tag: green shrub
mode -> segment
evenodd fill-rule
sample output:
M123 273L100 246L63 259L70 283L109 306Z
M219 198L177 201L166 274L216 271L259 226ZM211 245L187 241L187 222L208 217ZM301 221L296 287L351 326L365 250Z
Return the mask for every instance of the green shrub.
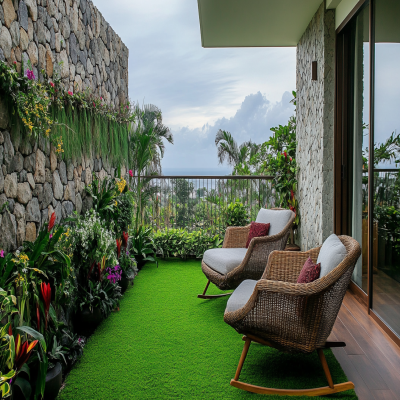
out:
M243 203L238 200L234 202L230 203L224 211L224 215L226 224L226 226L246 226L249 222L249 212L248 208Z
M185 229L171 229L167 230L160 230L155 233L153 239L157 254L161 257L175 257L186 258L190 256L194 256L197 258L201 258L206 250L221 247L223 241L219 235L205 231L195 231L190 233Z
M117 199L117 222L118 228L120 232L128 232L128 227L132 225L133 218L134 214L134 210L133 197L132 192L127 191L127 192L121 194Z

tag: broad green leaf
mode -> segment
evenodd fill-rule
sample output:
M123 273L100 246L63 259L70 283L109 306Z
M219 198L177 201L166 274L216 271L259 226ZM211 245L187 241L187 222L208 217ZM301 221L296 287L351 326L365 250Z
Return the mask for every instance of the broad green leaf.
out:
M27 326L20 326L22 327L17 327L17 330L26 333L31 336L36 340L38 340L41 346L45 353L47 351L46 348L46 343L42 334L38 332L32 328Z
M25 379L19 376L18 376L14 384L19 387L26 400L29 400L31 395L32 389L30 383Z

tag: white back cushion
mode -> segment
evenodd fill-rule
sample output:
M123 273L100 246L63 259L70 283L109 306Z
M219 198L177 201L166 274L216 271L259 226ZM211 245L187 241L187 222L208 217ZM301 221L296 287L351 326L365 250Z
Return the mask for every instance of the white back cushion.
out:
M320 278L327 275L329 273L341 263L347 255L347 251L345 247L336 234L331 234L325 241L322 246L317 260L317 264L321 262L321 267Z
M256 222L261 223L270 223L270 227L268 235L269 236L275 235L281 232L285 226L286 226L293 214L292 210L272 210L261 208L256 218Z

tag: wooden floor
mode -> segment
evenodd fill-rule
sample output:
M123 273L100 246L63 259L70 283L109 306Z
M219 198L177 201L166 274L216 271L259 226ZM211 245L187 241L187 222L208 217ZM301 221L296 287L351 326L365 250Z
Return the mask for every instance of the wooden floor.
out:
M337 359L340 363L347 376L355 385L356 392L360 400L389 400L400 399L400 349L379 327L367 313L365 308L352 293L348 292L345 298L332 332L330 340L346 341L347 347L332 349Z

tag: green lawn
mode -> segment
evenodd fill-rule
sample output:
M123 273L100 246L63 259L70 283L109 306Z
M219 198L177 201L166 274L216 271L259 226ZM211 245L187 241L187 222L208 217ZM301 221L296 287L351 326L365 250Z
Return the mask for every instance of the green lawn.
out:
M89 339L82 359L68 376L65 386L58 398L62 400L139 399L241 399L272 398L282 399L287 397L257 395L242 391L228 384L234 376L244 342L236 331L223 322L223 316L227 297L210 300L201 300L195 296L204 289L206 279L202 273L199 261L159 261L159 268L154 264L147 264L136 278L134 287L130 288L121 300L120 311L112 314ZM317 355L290 355L253 343L250 349L239 380L261 386L288 388L300 388L328 386ZM346 376L330 350L325 352L335 383L347 381ZM326 397L330 399L357 399L354 390ZM214 294L221 292L210 284L209 293Z

